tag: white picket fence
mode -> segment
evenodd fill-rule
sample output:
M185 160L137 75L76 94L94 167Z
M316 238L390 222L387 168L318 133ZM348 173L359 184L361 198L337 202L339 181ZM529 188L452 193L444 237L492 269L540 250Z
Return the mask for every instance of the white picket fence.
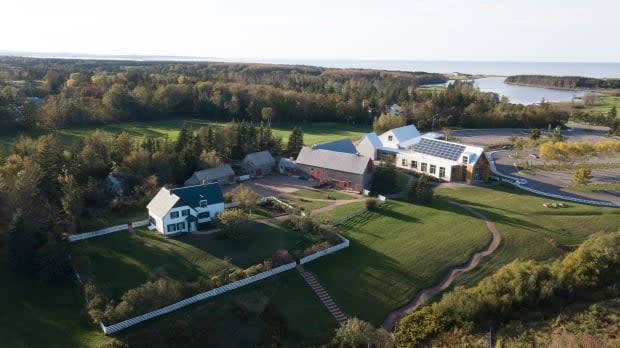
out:
M178 302L139 316L114 324L106 326L102 323L99 324L106 335L115 333L142 322L171 312L192 304L221 294L267 278L291 269L295 268L296 262L292 262L238 281L233 282L223 286L201 293Z
M620 207L620 205L610 202L595 200L583 199L575 197L555 194L534 189L517 183L517 178L502 173L497 170L494 159L490 159L490 168L492 173L497 176L504 180L501 181L511 184L516 187L529 192L539 195L562 200L592 205L614 207Z
M349 240L341 236L340 237L343 243L338 243L340 244L325 249L304 257L300 259L300 264L304 264L324 256L335 252L343 249L349 247L350 243Z
M129 224L123 224L121 225L117 225L90 232L87 232L69 236L68 239L69 242L73 242L86 239L97 237L121 231L128 230ZM129 223L131 227L134 228L146 226L149 224L149 220L148 219Z

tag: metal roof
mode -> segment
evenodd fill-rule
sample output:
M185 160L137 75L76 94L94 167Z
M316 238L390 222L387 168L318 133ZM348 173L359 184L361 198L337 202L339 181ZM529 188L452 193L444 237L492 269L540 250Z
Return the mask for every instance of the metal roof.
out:
M345 153L356 154L357 151L351 139L343 139L327 143L313 145L312 149L321 149L325 150L341 152Z
M193 183L197 184L205 181L209 181L224 177L230 176L234 176L235 174L231 166L227 164L224 164L214 168L210 168L194 172L194 174L189 179L185 181L185 186L189 186Z
M165 187L160 190L147 206L148 209L161 218L170 211L173 207L186 205L194 208L199 206L201 200L207 200L208 205L223 203L224 199L220 187L217 183L212 183L210 184L200 185L171 189L166 189Z
M243 160L245 162L249 162L255 166L268 165L274 165L275 161L269 151L261 151L259 152L258 152L247 154Z
M296 162L299 164L329 169L356 174L363 174L367 167L370 158L362 155L339 152L320 149L313 149L309 147L303 147L298 156Z

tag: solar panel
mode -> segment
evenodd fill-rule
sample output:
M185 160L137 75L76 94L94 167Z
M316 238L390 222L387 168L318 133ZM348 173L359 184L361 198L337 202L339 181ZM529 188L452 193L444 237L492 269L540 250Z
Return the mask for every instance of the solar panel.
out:
M455 161L459 160L460 155L462 154L466 147L463 145L457 144L438 141L431 139L426 138L422 138L417 144L413 146L414 151L438 157Z

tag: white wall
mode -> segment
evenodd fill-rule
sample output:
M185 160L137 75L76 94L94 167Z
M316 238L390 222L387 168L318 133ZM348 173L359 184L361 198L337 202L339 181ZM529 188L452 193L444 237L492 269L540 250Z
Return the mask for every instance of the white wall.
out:
M414 152L399 152L396 156L396 167L405 169L428 175L446 181L451 181L451 171L456 162ZM445 177L441 178L439 177L440 167L445 167ZM430 165L432 164L436 166L435 174L430 174ZM411 168L411 161L418 161L417 169ZM422 162L427 164L426 171L422 172L421 167ZM407 164L404 167L401 163L404 158Z
M384 147L395 148L393 149L398 149L398 140L397 138L394 134L392 130L390 130L378 136L381 141L382 142ZM392 136L392 140L390 142L389 137Z
M364 138L357 144L356 148L357 150L360 154L370 158L373 160L377 160L377 152L375 148L371 142L368 138Z
M207 222L213 220L214 217L225 209L225 203L221 202L223 203L220 203L209 205L205 208L197 207L196 209L197 213L195 213L191 214L197 217L198 213L209 212L211 217L207 218L199 219L199 223Z

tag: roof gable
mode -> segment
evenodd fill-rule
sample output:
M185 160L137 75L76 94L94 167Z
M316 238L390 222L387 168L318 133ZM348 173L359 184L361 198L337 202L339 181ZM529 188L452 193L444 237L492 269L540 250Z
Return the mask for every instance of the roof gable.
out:
M147 209L155 215L159 217L163 217L166 214L176 205L179 200L179 197L171 192L171 191L163 187L148 204Z
M275 161L271 155L269 151L261 151L259 152L251 153L246 155L243 160L243 162L250 162L254 165L256 166L265 165L274 165Z
M343 139L327 143L313 145L312 149L319 149L333 151L354 154L358 152L353 144L352 140L347 138L348 139Z
M207 184L177 188L170 190L173 194L178 196L182 203L191 207L198 207L201 200L207 200L208 205L210 205L224 202L223 194L219 185L220 184L214 183Z
M371 132L371 133L366 134L364 138L360 141L360 145L363 141L367 141L373 148L377 149L382 147L383 145L381 141L375 132Z
M197 171L192 175L199 181L219 178L225 176L236 175L229 164L224 164L217 167L205 169L203 170Z
M329 169L356 174L363 174L367 167L370 158L362 155L339 152L320 149L314 149L307 147L303 147L298 156L296 162L299 164Z

